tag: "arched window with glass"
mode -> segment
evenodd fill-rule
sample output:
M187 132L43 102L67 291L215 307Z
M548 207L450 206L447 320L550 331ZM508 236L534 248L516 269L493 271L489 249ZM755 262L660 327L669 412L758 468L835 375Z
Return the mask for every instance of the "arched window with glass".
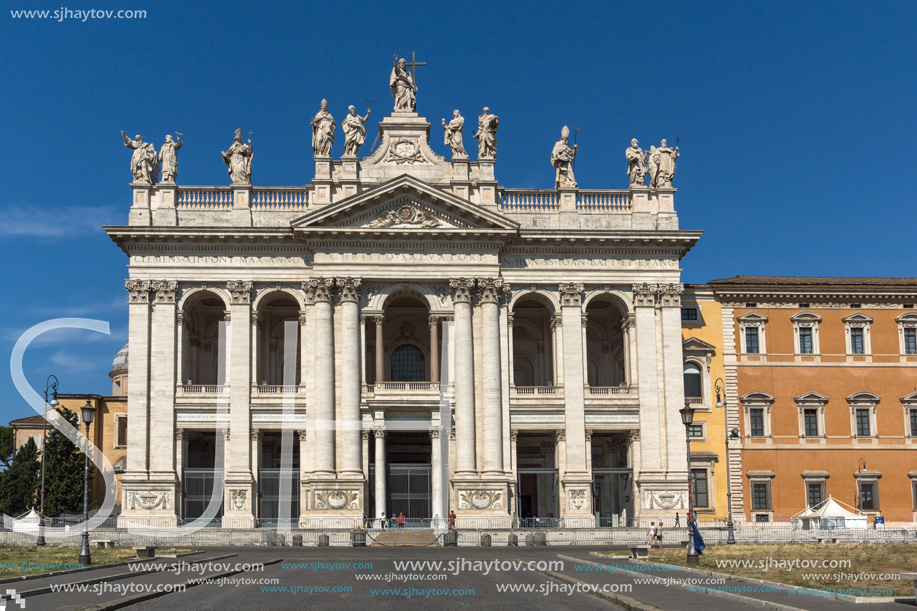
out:
M684 381L684 395L687 402L701 402L703 397L702 388L702 375L700 367L696 364L692 362L686 362L683 369Z
M393 350L391 356L391 381L410 382L426 381L425 362L425 356L422 350L418 346L411 344L403 344Z

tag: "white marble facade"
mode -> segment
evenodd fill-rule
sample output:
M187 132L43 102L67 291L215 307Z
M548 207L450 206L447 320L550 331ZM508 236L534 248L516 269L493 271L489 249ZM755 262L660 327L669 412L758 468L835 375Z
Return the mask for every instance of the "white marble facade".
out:
M264 474L282 463L284 430L298 480L300 525L347 524L397 508L380 464L413 463L431 468L429 516L456 511L461 526L484 518L507 526L514 517L563 518L566 526L592 525L598 517L673 514L686 509L685 431L677 412L683 405L680 260L700 235L678 229L673 188L531 190L502 187L495 178L495 159L442 158L428 146L430 124L414 112L395 111L380 122L381 145L364 159L315 157L315 176L306 187L193 187L135 182L128 225L105 228L129 257L129 331L128 460L123 482L125 518L171 522L189 518L189 476L224 464L225 488L219 518L226 527L248 527L266 519Z

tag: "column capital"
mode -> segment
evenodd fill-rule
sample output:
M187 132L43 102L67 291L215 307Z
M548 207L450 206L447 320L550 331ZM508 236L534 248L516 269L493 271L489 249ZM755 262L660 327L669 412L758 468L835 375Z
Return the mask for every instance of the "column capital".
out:
M332 290L334 286L334 278L330 277L311 277L309 280L302 283L302 287L306 294L307 299L311 302L323 302L330 303L332 298Z
M560 296L561 306L580 306L582 302L582 295L585 289L584 283L559 283L558 288Z
M469 278L457 278L449 280L449 285L453 302L454 303L471 303L471 289L473 289L475 284L474 280Z
M252 324L257 325L259 321L259 313L256 311L252 311L250 316L251 322Z
M439 439L440 437L440 428L436 427L438 428L433 428L428 431L429 435L431 439Z
M184 314L181 310L177 310L176 313L176 322L178 325L182 325L184 321Z
M306 430L301 430L296 433L298 433L298 437L301 442L305 442L307 439L308 434Z
M339 277L334 280L336 280L336 284L340 292L340 302L348 302L359 303L360 295L360 289L362 285L362 279L358 277Z
M640 429L633 429L628 432L628 438L631 443L640 441Z
M562 326L562 315L555 313L551 318L550 323L551 329L555 329Z
M428 325L431 330L436 328L440 321L440 317L430 315L427 320Z
M517 442L518 438L518 430L513 428L510 432L510 439L513 443Z
M262 433L261 429L252 429L251 432L251 437L252 441L260 442L262 438Z
M231 321L231 311L229 310L224 310L224 315L223 317L224 321L229 322Z
M381 428L374 428L373 430L373 434L376 439L383 439L387 436L387 432L385 429Z
M173 280L155 280L150 283L151 290L155 292L154 303L159 304L174 304L176 301L176 297L178 282Z
M621 327L622 331L627 331L635 326L635 318L632 312L623 319L621 323Z
M377 315L371 317L373 323L379 326L380 326L384 325L385 319L384 315Z
M658 285L654 284L643 283L641 284L633 284L632 288L634 307L648 306L655 306L655 297L658 291Z
M581 316L581 324L583 328L586 328L588 324L588 316L586 313L582 313Z
M175 431L175 440L179 442L183 440L185 429L181 428L176 428Z
M564 429L560 429L555 431L555 441L558 442L564 442L565 440L566 434L566 430Z
M364 431L361 431L361 439L365 441L369 439L370 437L370 431L366 430L362 430Z
M507 316L507 322L509 327L512 328L514 325L514 319L515 317L513 313L509 313Z
M251 303L251 299L253 284L251 281L227 281L227 288L231 295L231 305L245 305Z
M591 442L593 434L593 430L591 429L586 429L585 434L585 439L587 443Z
M481 303L495 303L499 304L502 298L509 293L510 289L509 283L500 278L478 278L476 281L479 293L479 298Z
M305 326L307 323L307 312L304 310L300 310L298 314L298 319L300 327L301 326Z
M661 305L664 307L681 307L681 296L684 292L684 285L680 283L672 283L665 285L656 285L660 296Z
M129 293L129 303L149 303L149 293L151 289L151 284L149 281L141 280L125 279L125 288Z

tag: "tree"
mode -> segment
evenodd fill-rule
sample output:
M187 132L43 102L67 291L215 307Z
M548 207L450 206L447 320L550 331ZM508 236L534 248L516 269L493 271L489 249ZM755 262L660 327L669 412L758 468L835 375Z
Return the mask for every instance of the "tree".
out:
M83 502L84 454L63 434L49 435L47 442L45 490L45 515L56 516L62 512L81 511ZM78 420L76 414L63 407L56 409L66 421L78 429Z
M0 461L9 469L15 453L13 429L10 427L6 427L0 426Z
M37 491L40 485L40 463L38 459L38 448L30 437L27 442L17 451L9 469L0 474L0 511L8 515L17 516L25 512L35 505Z

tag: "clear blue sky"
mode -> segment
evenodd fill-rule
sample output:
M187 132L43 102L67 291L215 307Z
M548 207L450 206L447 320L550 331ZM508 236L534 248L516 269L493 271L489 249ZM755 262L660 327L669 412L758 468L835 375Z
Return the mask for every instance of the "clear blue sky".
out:
M583 188L626 188L624 150L633 136L644 146L681 137L676 203L682 228L706 230L699 244L682 262L686 283L736 275L848 275L913 276L917 194L913 168L917 90L917 4L910 2L679 2L492 2L481 5L434 2L188 3L91 1L69 9L144 9L145 20L13 20L9 9L59 9L60 5L13 0L3 12L0 113L4 139L0 152L0 250L4 263L0 354L7 361L15 339L28 327L53 317L80 316L111 321L111 337L86 332L50 333L27 356L26 373L33 386L42 388L48 372L60 377L62 392L109 392L109 363L127 337L126 259L99 227L126 223L130 201L129 151L122 146L120 130L161 144L166 133L184 132L179 171L180 184L229 184L221 156L237 127L254 132L254 183L262 185L303 185L312 177L309 121L324 96L339 124L351 103L364 113L368 96L379 100L369 124L369 141L377 134L376 122L393 107L387 81L393 54L416 54L429 65L418 70L418 110L434 124L432 146L444 154L438 121L457 107L471 123L486 104L501 120L496 178L507 187L552 187L549 153L563 125L581 129L576 177ZM30 414L4 367L0 380L0 422ZM340 156L344 140L339 132L333 155Z

